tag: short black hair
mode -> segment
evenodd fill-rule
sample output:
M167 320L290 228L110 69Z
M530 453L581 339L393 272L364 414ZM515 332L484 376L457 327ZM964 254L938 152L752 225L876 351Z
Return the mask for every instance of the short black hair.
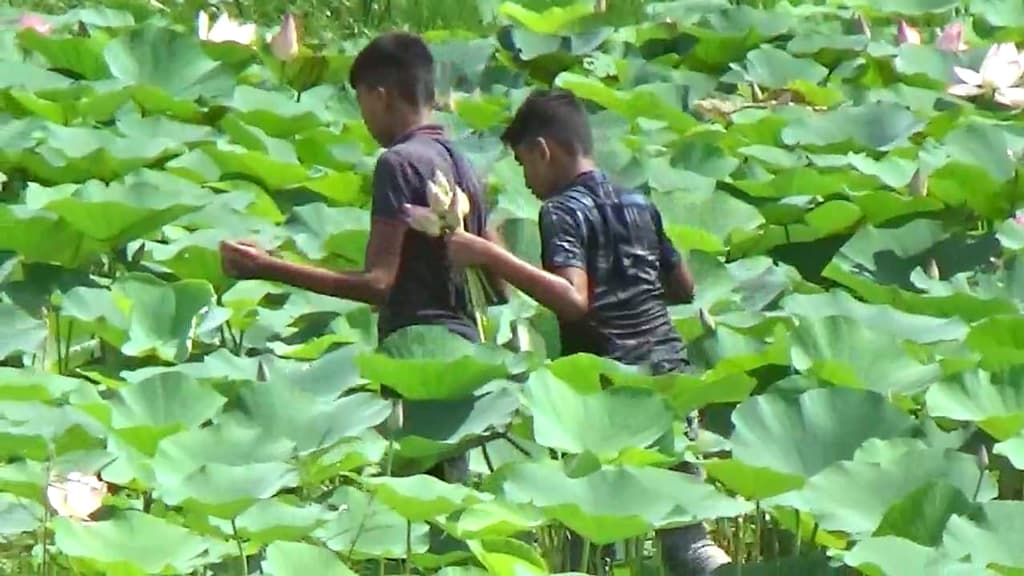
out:
M418 35L402 32L389 32L376 37L359 52L352 63L349 74L349 84L354 89L360 86L382 87L393 91L408 104L420 108L431 107L435 100L435 81L434 58L424 40Z
M585 109L580 101L571 92L557 89L536 89L523 102L500 137L503 143L514 148L529 140L540 137L554 141L571 153L588 157L593 151L593 137Z

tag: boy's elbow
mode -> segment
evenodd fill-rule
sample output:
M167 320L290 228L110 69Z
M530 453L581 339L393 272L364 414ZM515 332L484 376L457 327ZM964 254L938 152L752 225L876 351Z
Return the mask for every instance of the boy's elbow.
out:
M589 303L582 299L577 297L569 298L563 307L561 315L562 319L571 322L575 322L583 319L589 313Z

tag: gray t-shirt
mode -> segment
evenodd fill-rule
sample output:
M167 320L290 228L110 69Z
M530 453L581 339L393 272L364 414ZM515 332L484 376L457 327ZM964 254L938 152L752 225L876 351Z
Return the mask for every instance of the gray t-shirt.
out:
M461 275L454 276L443 239L430 237L410 228L404 237L398 274L388 299L379 311L378 338L383 340L396 330L415 325L442 325L459 335L474 341L479 339L469 304L467 289ZM438 169L459 186L470 198L471 210L467 220L467 231L480 236L486 228L486 215L481 184L466 158L454 148L439 125L429 124L415 128L401 137L379 157L373 176L373 193L371 214L374 218L405 219L404 204L427 206L427 184Z

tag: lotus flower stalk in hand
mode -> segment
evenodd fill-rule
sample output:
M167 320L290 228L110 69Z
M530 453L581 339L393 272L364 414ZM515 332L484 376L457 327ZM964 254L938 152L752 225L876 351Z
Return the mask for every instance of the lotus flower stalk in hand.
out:
M88 520L90 515L101 507L104 496L108 493L108 485L94 476L84 475L78 472L72 472L67 475L66 480L52 479L47 488L47 498L50 504L60 516Z
M405 204L407 220L411 228L432 237L442 237L455 230L465 230L464 220L471 210L470 198L457 186L453 187L443 173L438 170L431 181L427 183L427 195L428 207ZM478 270L467 269L465 278L469 295L470 305L473 310L481 340L485 340L485 316L483 312L486 305L485 285Z
M1000 43L992 46L988 51L978 71L958 66L954 67L954 72L962 82L948 88L947 93L962 97L971 97L992 92L994 100L1007 106L1018 107L1024 106L1024 87L1013 86L1024 73L1024 62L1013 43Z
M197 25L199 39L217 43L228 42L234 42L245 45L251 45L255 39L257 30L255 23L243 24L233 21L225 12L220 15L211 28L209 22L209 17L205 11L200 11L197 16Z

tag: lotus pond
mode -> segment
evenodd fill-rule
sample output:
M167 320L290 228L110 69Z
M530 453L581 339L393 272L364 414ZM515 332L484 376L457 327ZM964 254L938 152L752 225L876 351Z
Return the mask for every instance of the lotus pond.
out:
M536 202L496 134L531 87L550 83L572 90L591 105L601 164L621 182L650 191L698 280L697 299L672 311L701 375L652 378L592 356L559 357L554 318L523 296L489 310L489 343L477 348L436 330L416 329L376 343L373 309L261 281L235 281L224 276L216 249L220 240L246 238L295 260L343 268L360 267L368 229L369 178L377 152L343 80L362 38L311 46L281 61L266 42L276 29L260 27L253 46L198 37L194 20L173 20L153 8L82 8L29 26L7 11L0 39L0 571L12 574L340 575L417 573L449 576L563 574L566 529L582 534L594 554L587 573L659 574L651 536L654 529L703 520L736 561L721 574L925 576L1024 573L1024 340L1023 181L1024 124L1019 123L1021 58L1012 42L1024 40L1024 10L1019 2L988 0L838 0L825 3L686 1L651 3L646 21L613 28L586 4L537 13L507 2L498 11L504 25L492 38L445 30L427 33L439 63L443 120L490 184L491 215L516 253L537 259ZM437 463L467 450L474 476L468 486L447 484L424 473ZM695 443L683 435L681 416L696 407L704 412L704 431ZM701 461L709 477L703 484L668 469L682 459ZM610 568L597 559L605 543L619 550Z

